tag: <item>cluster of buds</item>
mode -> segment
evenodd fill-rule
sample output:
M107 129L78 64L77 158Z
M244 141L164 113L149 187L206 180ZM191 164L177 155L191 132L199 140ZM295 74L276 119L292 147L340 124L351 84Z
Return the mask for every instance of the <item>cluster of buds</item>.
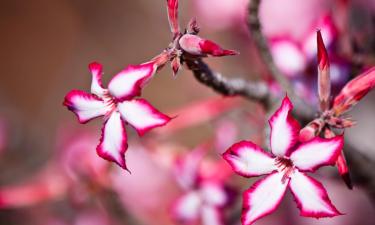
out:
M333 129L344 129L353 126L355 123L346 113L364 97L369 91L375 87L375 67L370 68L346 84L338 95L334 99L332 104L331 97L330 66L328 55L320 31L318 31L317 34L318 58L318 94L321 112L319 117L312 121L305 127L301 131L299 135L300 141L308 141L317 136L322 136L327 138L335 136ZM345 158L342 152L336 163L340 174L349 188L352 189L349 173Z
M172 41L166 49L160 54L153 59L157 64L159 68L163 67L170 60L174 76L176 76L181 67L182 62L187 59L205 57L209 55L211 56L218 57L238 54L238 52L232 50L228 50L224 49L214 42L209 40L204 39L198 36L200 29L195 18L192 18L189 23L187 29L182 33L178 21L178 10L179 0L167 0L168 17L171 31L173 35Z

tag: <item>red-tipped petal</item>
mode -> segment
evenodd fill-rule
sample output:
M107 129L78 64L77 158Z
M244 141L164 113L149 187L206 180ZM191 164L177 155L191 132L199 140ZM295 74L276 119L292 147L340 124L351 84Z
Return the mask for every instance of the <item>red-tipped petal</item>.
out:
M337 136L330 139L324 139L317 137L311 140L300 145L290 156L290 158L295 166L299 169L303 171L310 171L312 172L324 165L334 165L336 161L342 150L344 142L343 136Z
M199 192L195 191L191 191L179 198L174 204L172 209L173 217L178 220L182 222L190 222L195 220L198 219L202 202L202 200L200 197Z
M300 211L301 216L318 218L325 217L332 217L337 216L341 214L332 204L327 194L327 192L321 183L314 179L300 172L296 171L291 175L289 186L291 190Z
M251 225L257 220L265 216L270 214L276 210L282 199L284 195L289 182L289 180L286 182L282 182L283 177L282 173L275 172L262 179L258 181L249 189L243 194L243 210L241 218L242 225Z
M176 35L180 33L180 29L178 21L178 5L179 1L177 0L167 0L167 2L168 18L170 27L173 34Z
M238 52L231 50L226 50L222 48L217 44L209 40L207 40L203 39L196 35L189 34L185 34L179 41L180 47L185 51L190 54L198 56L204 56L208 55L217 56L238 55Z
M224 49L214 42L209 40L204 40L200 43L200 47L203 54L206 54L218 57L223 56L233 55L237 55L240 54L236 51L232 50L228 50Z
M329 67L329 60L327 51L322 37L321 32L319 29L317 32L317 49L318 49L317 53L318 61L318 65L320 70L324 70L325 68Z
M331 82L330 81L330 70L328 54L324 44L320 30L318 30L317 33L317 44L318 52L317 50L318 64L318 93L321 111L325 111L329 109L330 107Z
M266 152L255 144L251 142L246 141L242 141L231 146L223 155L223 158L229 163L234 171L240 175L246 177L258 176L262 175L267 174L278 168L274 165L274 160L269 153Z
M94 62L89 64L89 71L90 71L92 75L91 92L92 93L100 97L104 95L105 91L102 84L102 72L103 74L102 66L100 63Z
M77 90L72 90L65 96L64 105L78 117L80 123L85 123L93 119L104 115L110 110L103 100L99 98L95 95L87 93L83 91Z
M334 110L337 116L349 110L355 105L371 90L375 87L375 67L372 67L361 74L346 84L339 94L338 94L334 100L333 107Z
M293 106L291 102L287 96L283 99L281 107L275 112L269 120L269 122L271 129L270 140L272 153L277 156L288 156L290 153L290 149L295 145L298 140L298 137L300 126L296 120L292 117L291 113Z
M207 207L206 205L202 207L201 211L202 221L202 225L222 225L226 224L224 222L223 213L219 208L208 205Z
M151 79L154 74L156 70L156 66L154 62L138 65L134 65L129 66L125 69L113 77L108 86L108 89L111 95L118 99L119 101L126 100L130 99L141 94L141 90L146 83Z
M156 109L149 103L143 99L135 99L130 101L124 101L118 104L118 108L124 120L134 127L141 136L148 131L153 128L163 126L167 124L171 119L171 118L163 114Z
M114 111L107 120L104 125L102 132L102 136L99 144L97 147L97 152L99 156L105 159L116 163L124 169L127 169L125 161L125 153L128 147L127 142L127 137L126 132L123 121L122 121L120 113Z
M176 77L179 70L180 70L181 66L179 57L176 57L172 60L171 65L173 72L173 76Z

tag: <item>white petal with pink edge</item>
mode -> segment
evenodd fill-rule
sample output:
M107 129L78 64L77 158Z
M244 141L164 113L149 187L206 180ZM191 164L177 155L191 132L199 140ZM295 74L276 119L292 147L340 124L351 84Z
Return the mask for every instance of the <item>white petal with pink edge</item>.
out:
M251 225L257 220L273 212L277 208L281 201L285 193L289 180L282 182L283 177L282 173L275 172L258 181L249 189L243 194L243 210L241 220L243 225Z
M214 182L204 182L206 183L202 183L200 191L201 196L205 203L206 204L214 206L221 207L225 205L228 201L228 199L225 191L222 185L218 183Z
M200 192L192 191L186 194L178 199L173 206L172 210L173 214L176 219L184 222L185 221L191 221L196 220L199 216L200 211L202 202L199 193Z
M300 145L290 156L290 158L295 166L300 170L313 172L320 167L326 165L334 165L336 161L342 150L344 142L343 136L337 136L330 139L324 139L317 137L311 140Z
M251 142L247 141L242 141L231 146L223 155L223 158L229 163L235 172L242 176L247 177L257 176L267 174L277 169L277 168L271 155L266 152L255 144Z
M99 144L97 147L97 152L99 156L105 159L116 163L124 169L127 169L124 156L125 152L127 148L127 138L126 131L124 126L124 122L122 121L120 113L116 112L111 113L110 117L106 121L102 130L102 136Z
M92 93L100 97L101 97L105 94L106 90L103 88L102 83L102 66L100 63L94 62L89 64L89 69L92 75L91 92Z
M332 204L328 196L326 191L321 183L310 177L296 170L291 176L289 185L296 202L300 211L300 215L302 216L319 218L324 217L331 217L336 216L341 214Z
M124 101L118 104L118 108L124 120L134 127L137 131L139 135L142 135L149 130L156 127L162 126L168 123L172 119L167 116L161 113L157 110L144 99L136 99L129 101Z
M277 156L287 156L290 152L291 147L295 145L298 140L298 134L300 127L297 121L291 116L291 111L294 107L287 96L283 99L281 107L273 114L273 116L269 119L269 123L271 127L270 141L271 145L272 153Z
M64 105L70 110L76 114L78 118L80 123L85 123L97 117L105 115L110 109L104 102L103 100L92 94L87 93L83 91L77 90L72 90L65 96Z
M109 89L110 94L119 100L125 100L130 99L136 96L140 95L141 89L152 77L156 71L156 67L154 63L148 63L144 64L131 66L131 65L126 68L122 71L113 77L108 86L108 91Z
M202 207L201 211L202 221L202 225L224 225L223 215L220 209L208 205L207 207L206 205Z

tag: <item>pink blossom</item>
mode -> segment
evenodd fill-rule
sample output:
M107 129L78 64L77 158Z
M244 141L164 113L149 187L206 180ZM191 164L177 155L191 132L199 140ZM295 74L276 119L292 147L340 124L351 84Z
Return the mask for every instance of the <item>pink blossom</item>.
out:
M243 202L242 225L248 225L252 224L257 220L275 211L285 193L288 186L294 197L302 216L313 217L333 217L341 214L332 204L323 185L316 180L305 174L305 172L313 172L322 166L335 164L336 161L341 152L343 145L343 136L338 136L331 139L322 139L318 137L304 143L298 143L298 133L300 128L298 123L291 115L291 111L293 106L288 97L285 97L280 108L272 116L269 121L271 129L270 139L271 153L265 151L252 142L244 141L235 144L226 151L223 155L224 159L230 164L235 172L244 177L251 177L264 175L268 175L257 182L243 194Z
M224 220L223 209L229 204L231 200L230 196L225 187L223 182L226 178L220 178L217 176L206 176L208 175L201 172L212 169L217 172L221 168L207 167L203 167L204 157L207 153L207 145L201 145L189 153L178 160L175 167L176 180L184 192L174 203L172 209L173 217L180 222L193 223L200 221L204 225L220 225L224 224Z
M125 122L135 128L139 135L142 135L153 128L165 125L172 119L161 113L144 99L134 98L140 94L143 87L152 77L156 70L156 64L152 62L139 65L129 66L113 77L108 85L108 89L104 88L101 81L102 73L102 66L98 63L94 63L90 64L89 68L92 75L91 94L80 90L74 90L68 93L65 98L64 105L70 110L76 114L80 123L85 123L97 117L104 116L104 125L102 129L102 134L99 145L97 147L97 152L99 156L105 159L116 163L124 169L127 169L124 156L127 148L127 137L125 127Z
M250 0L203 0L205 1L198 0L193 1L196 10L199 16L203 23L212 29L217 30L225 29L245 23L245 17L247 13L247 9L246 7L249 1Z

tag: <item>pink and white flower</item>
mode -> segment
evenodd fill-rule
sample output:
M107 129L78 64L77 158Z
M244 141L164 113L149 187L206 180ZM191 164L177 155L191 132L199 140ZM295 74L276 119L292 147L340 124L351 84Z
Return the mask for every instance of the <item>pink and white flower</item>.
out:
M319 218L324 217L333 217L341 214L333 205L328 197L327 192L321 183L305 174L305 172L313 172L322 166L329 165L334 165L341 152L343 145L343 136L338 136L331 139L324 139L317 137L305 143L298 143L298 133L300 128L298 123L291 115L291 111L293 106L288 97L285 97L280 108L276 112L270 119L271 132L270 137L271 153L266 152L255 144L248 141L242 141L233 145L223 155L224 159L230 164L235 172L244 177L251 177L264 175L268 175L257 182L243 194L243 202L242 225L248 225L252 224L257 220L275 211L286 191L287 187L289 187L293 195L300 210L300 215L303 216Z
M113 77L109 84L107 89L104 88L101 81L102 73L102 65L95 62L89 65L89 69L92 75L91 94L84 91L76 90L70 91L65 97L64 105L71 111L76 114L80 123L85 123L97 117L104 116L104 125L102 129L102 134L99 145L97 147L97 152L99 156L105 159L116 163L124 169L127 169L124 155L127 148L127 137L125 127L125 123L131 125L137 131L140 136L153 128L165 125L172 119L161 113L144 99L134 98L140 95L142 87L151 79L155 72L157 67L154 62L147 63L139 65L129 66Z
M199 221L204 225L224 225L223 209L230 203L230 197L227 190L225 188L222 179L213 179L203 176L200 171L204 156L206 155L206 146L201 146L178 160L175 168L176 180L177 182L184 191L183 195L177 199L173 205L172 212L174 218L179 221L187 223L193 223Z

